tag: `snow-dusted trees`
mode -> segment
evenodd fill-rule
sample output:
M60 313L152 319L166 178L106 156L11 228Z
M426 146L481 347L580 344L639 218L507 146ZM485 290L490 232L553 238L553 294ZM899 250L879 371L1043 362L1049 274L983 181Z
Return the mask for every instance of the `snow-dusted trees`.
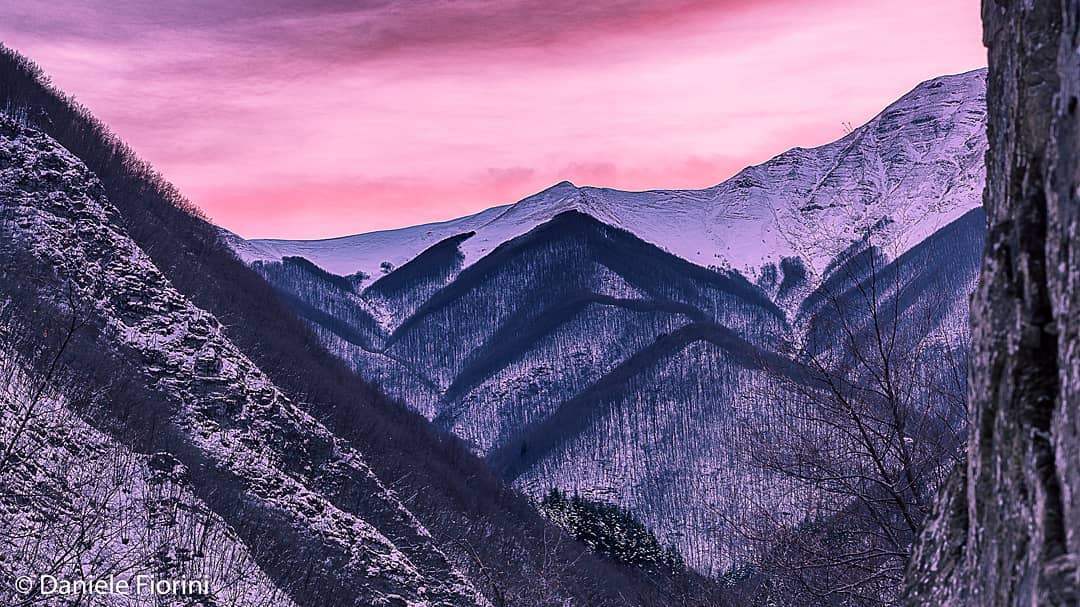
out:
M92 340L98 329L88 305L75 296L74 286L57 290L41 279L51 271L28 263L8 247L0 247L0 337L0 604L15 607L58 604L151 605L163 598L150 593L123 595L119 593L58 597L64 583L114 578L137 586L139 580L189 580L198 583L184 589L185 600L265 607L292 605L286 594L261 572L252 553L221 518L213 513L186 482L184 467L167 453L141 454L108 433L109 424L96 416L107 402L128 402L137 409L148 405L117 369L109 353L99 351Z

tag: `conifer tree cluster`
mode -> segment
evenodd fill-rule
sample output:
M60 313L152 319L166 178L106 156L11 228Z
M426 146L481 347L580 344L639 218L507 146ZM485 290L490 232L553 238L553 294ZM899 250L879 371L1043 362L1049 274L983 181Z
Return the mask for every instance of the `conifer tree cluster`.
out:
M683 559L674 546L664 548L652 532L635 518L629 511L616 505L575 495L569 496L553 488L541 501L540 508L547 517L594 551L621 563L650 568L664 568L671 571L684 569Z

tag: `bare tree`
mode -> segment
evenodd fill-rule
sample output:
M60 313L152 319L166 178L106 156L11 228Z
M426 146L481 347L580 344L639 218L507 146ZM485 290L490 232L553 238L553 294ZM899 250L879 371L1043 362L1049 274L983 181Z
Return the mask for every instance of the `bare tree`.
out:
M774 488L765 495L746 495L748 515L733 525L758 550L756 582L762 595L781 598L783 604L844 605L889 605L895 602L914 542L929 513L933 493L962 455L965 391L963 335L950 334L946 301L919 281L928 259L906 259L889 264L867 237L866 245L825 277L800 328L802 336L782 360L761 361L768 378L755 387L750 398L769 411L769 420L753 435L749 456Z

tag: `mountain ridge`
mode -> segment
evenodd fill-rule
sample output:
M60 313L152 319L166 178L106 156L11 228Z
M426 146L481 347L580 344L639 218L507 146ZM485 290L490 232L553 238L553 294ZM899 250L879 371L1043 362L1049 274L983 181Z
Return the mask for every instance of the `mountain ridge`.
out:
M708 190L626 192L561 183L515 204L433 226L339 239L352 265L357 242L372 244L365 265L338 276L301 253L276 251L245 266L221 240L247 245L206 222L187 201L82 110L43 87L39 78L0 52L0 101L16 109L22 124L67 147L96 177L114 208L105 215L70 204L61 213L50 193L67 175L44 157L42 170L10 184L0 224L21 236L4 241L42 260L55 260L73 282L102 276L105 357L120 356L122 378L135 385L148 380L172 413L194 419L174 434L186 470L204 494L236 522L226 497L241 492L257 518L264 503L297 505L283 515L261 517L281 549L251 555L285 583L299 576L315 595L282 583L297 603L321 604L338 597L370 600L365 580L385 596L420 603L497 602L509 596L550 604L674 604L669 591L643 572L619 568L587 551L539 516L533 502L552 489L616 503L672 544L695 569L715 575L741 564L751 550L726 523L748 513L741 509L748 491L764 504L797 512L784 484L752 467L753 434L768 432L780 413L763 393L773 370L797 359L806 334L834 347L835 327L822 303L858 296L877 270L903 288L885 293L904 320L925 315L926 328L946 334L940 349L953 349L950 332L967 338L961 323L981 241L974 193L981 185L977 159L984 145L981 72L927 81L844 139L814 150L794 149ZM311 512L342 511L334 520L365 520L400 552L425 566L423 589L404 561L397 559L365 577L335 547L335 527L308 524ZM236 441L221 465L199 429L235 423L249 442ZM110 249L130 252L149 264L111 266ZM329 545L333 559L316 559L307 572L288 568L289 557L305 563ZM501 482L480 458L489 457L525 497ZM241 544L262 546L257 530L241 529ZM121 426L132 440L148 438L141 426ZM137 414L160 415L160 407L135 407ZM121 328L124 319L147 323L136 330ZM80 172L75 188L95 182ZM62 310L63 285L52 283Z
M443 222L321 240L244 239L231 234L230 242L245 261L273 261L288 255L301 255L333 273L347 275L359 270L376 277L384 260L398 267L441 239L469 231L477 232L462 249L466 268L499 244L567 210L576 210L631 232L662 249L699 265L729 267L757 279L766 264L778 264L784 257L801 256L817 270L864 231L881 227L880 221L895 223L890 239L899 245L894 257L979 203L982 179L981 160L985 147L985 68L924 81L869 121L839 140L814 148L793 148L759 165L748 167L722 183L702 190L652 190L633 192L561 182L519 201ZM836 186L854 180L854 192L845 193Z
M752 469L749 438L777 414L760 393L788 363L754 364L799 355L801 339L834 345L830 301L857 296L874 271L898 281L906 330L941 332L945 349L963 346L965 299L975 268L982 152L985 148L984 70L927 81L837 142L809 150L797 147L708 190L627 192L562 183L516 203L457 220L378 234L381 244L364 235L311 243L286 243L290 254L308 254L317 262L353 263L352 251L364 250L370 264L394 251L409 259L369 286L349 275L356 291L346 296L314 275L292 276L273 248L248 261L285 296L299 299L310 323L330 350L418 412L459 437L535 501L552 489L615 502L631 511L702 572L719 573L746 557L744 544L721 523L743 515L741 487L759 487L768 500L786 500L769 475ZM743 257L716 257L719 245ZM389 299L378 284L396 284Z
M5 154L4 183L41 183L45 192L4 189L4 207L14 228L5 232L11 242L52 267L71 286L70 298L86 302L104 322L103 333L145 361L150 387L166 397L170 410L163 419L180 447L174 450L196 484L212 482L224 495L234 483L244 487L236 493L237 511L223 494L207 500L248 542L258 538L269 546L305 545L313 554L342 552L332 566L352 572L351 579L335 577L324 570L309 570L307 574L322 581L321 588L307 588L313 597L336 601L345 596L376 602L391 594L448 606L486 604L430 541L431 534L394 498L355 451L290 401L261 371L229 341L220 322L179 293L117 224L119 213L106 201L100 184L81 163L45 136L21 127L0 115L0 144ZM404 552L357 513L352 497L329 488L351 484L373 487L368 496L373 502L384 499L386 512L396 511L381 522L403 543ZM253 523L294 519L293 533L280 536L256 531ZM264 562L285 586L298 581L277 563ZM386 576L369 579L364 570L383 570ZM40 204L38 197L45 193L50 204ZM307 471L295 464L307 460Z

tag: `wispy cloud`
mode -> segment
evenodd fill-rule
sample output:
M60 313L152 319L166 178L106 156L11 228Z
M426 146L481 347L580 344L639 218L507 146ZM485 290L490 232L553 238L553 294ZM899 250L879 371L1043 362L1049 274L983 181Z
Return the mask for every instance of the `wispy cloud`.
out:
M977 0L614 0L599 2L572 0L297 1L223 2L200 0L154 3L131 0L57 0L47 3L0 0L0 39L41 63L61 87L77 96L220 222L244 235L314 237L447 217L514 200L561 179L626 188L707 186L791 146L821 144L841 134L841 121L861 122L923 78L983 65Z

